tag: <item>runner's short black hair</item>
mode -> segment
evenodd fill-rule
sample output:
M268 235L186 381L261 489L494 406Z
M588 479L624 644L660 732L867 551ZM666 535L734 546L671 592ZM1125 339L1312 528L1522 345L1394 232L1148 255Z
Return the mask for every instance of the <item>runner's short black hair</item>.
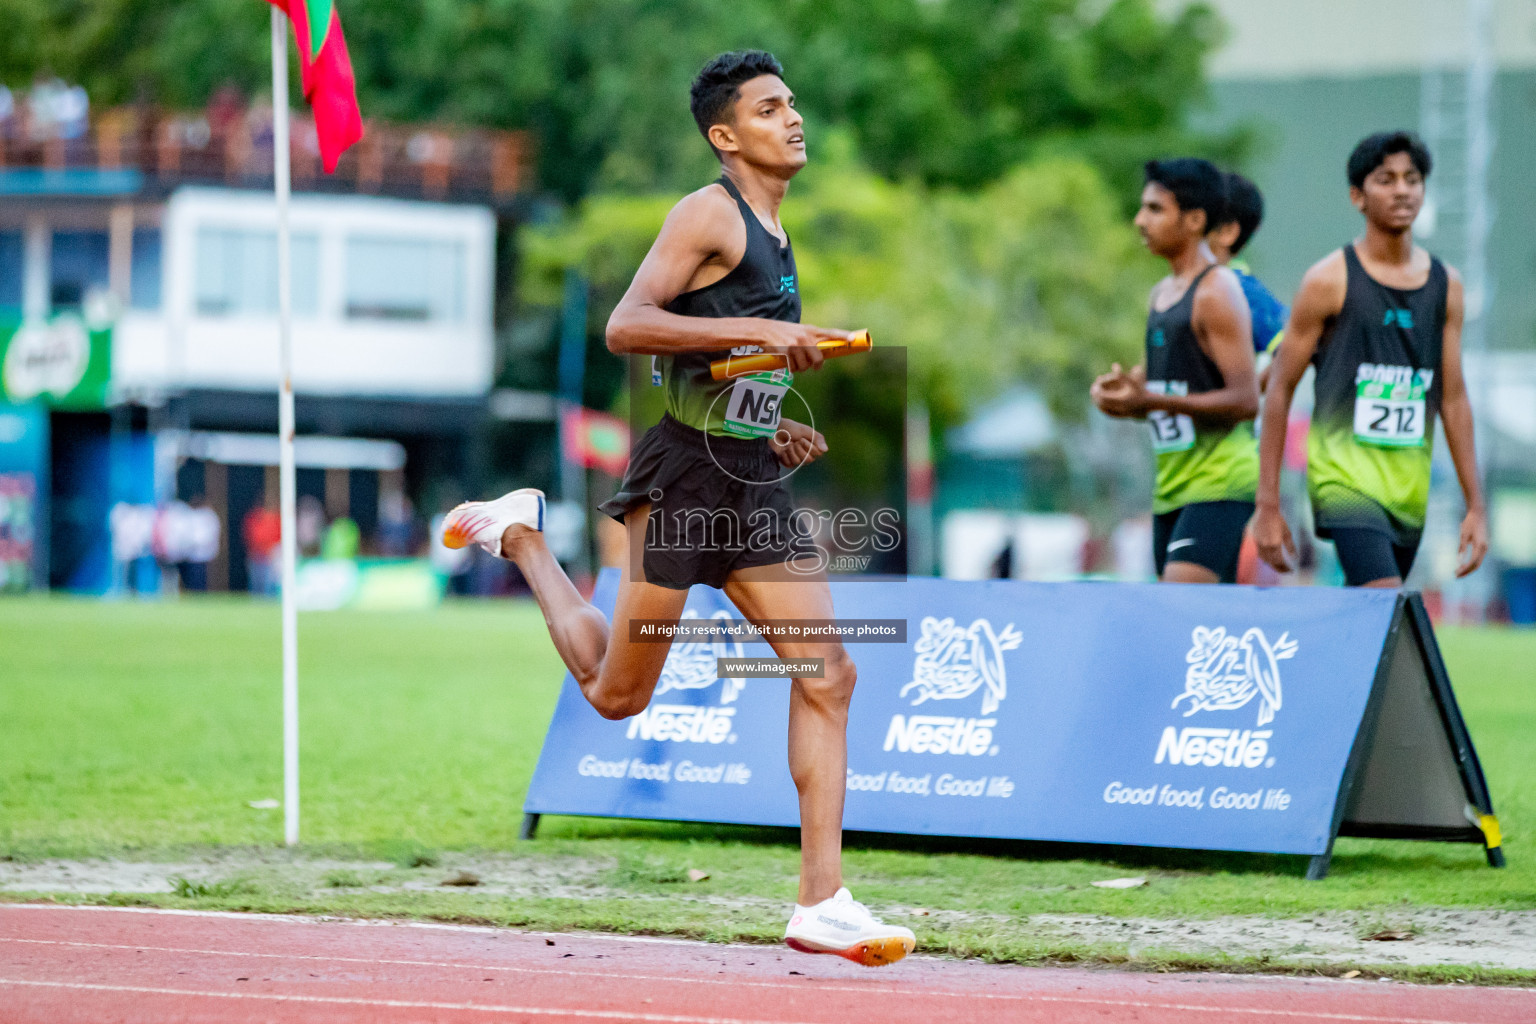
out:
M1239 228L1239 233L1230 250L1234 256L1241 252L1263 221L1264 203L1262 194L1256 185L1246 177L1235 172L1227 172L1224 176L1226 189L1224 212L1219 226L1236 222Z
M769 52L758 50L745 50L722 53L709 62L696 76L690 89L690 108L699 130L707 140L710 128L715 124L728 123L732 106L738 97L740 85L762 75L783 76L783 69L779 61Z
M1386 158L1396 153L1407 153L1411 161L1422 177L1427 179L1432 169L1432 157L1426 145L1418 135L1411 131L1399 130L1373 134L1360 141L1350 155L1347 165L1347 174L1350 185L1355 188L1362 188L1367 177L1385 162Z
M1207 231L1216 226L1222 221L1226 190L1222 172L1210 162L1200 158L1184 157L1147 161L1144 169L1146 182L1158 184L1173 194L1181 211L1201 210L1205 211Z

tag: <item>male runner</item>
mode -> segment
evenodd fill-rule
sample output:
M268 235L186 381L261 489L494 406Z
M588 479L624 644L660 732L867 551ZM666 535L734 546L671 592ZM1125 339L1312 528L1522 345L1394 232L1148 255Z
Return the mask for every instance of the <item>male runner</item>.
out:
M1233 270L1238 276L1249 310L1260 394L1265 390L1269 371L1269 363L1282 335L1286 314L1285 307L1251 271L1240 255L1263 221L1264 203L1262 194L1251 180L1235 172L1224 172L1225 199L1220 224L1206 236L1206 244L1216 262ZM1236 581L1244 583L1275 582L1263 578L1251 532L1246 531L1240 546ZM1262 572L1271 574L1268 566L1263 566Z
M1168 261L1171 273L1152 289L1147 327L1145 364L1124 373L1118 364L1095 381L1090 394L1098 408L1110 416L1147 419L1157 460L1153 508L1154 559L1159 578L1166 582L1234 582L1243 532L1252 512L1258 465L1251 425L1258 406L1248 308L1235 273L1214 264L1201 242L1222 212L1224 188L1220 171L1204 159L1184 158L1149 162L1145 169L1146 182L1135 223L1150 251Z
M1206 242L1216 263L1231 268L1237 275L1249 308L1254 349L1257 354L1268 352L1283 330L1286 314L1285 307L1251 271L1240 255L1263 221L1264 203L1262 193L1251 180L1235 172L1224 172L1225 202L1219 224L1206 235Z
M1279 571L1289 571L1296 548L1279 506L1278 490L1287 419L1294 390L1309 364L1316 366L1314 415L1308 441L1308 484L1318 536L1334 542L1347 585L1395 588L1408 576L1420 542L1428 497L1435 419L1441 418L1468 509L1460 531L1459 577L1476 570L1487 550L1487 523L1474 450L1473 421L1461 367L1462 287L1459 275L1412 241L1412 225L1422 206L1432 157L1416 134L1401 131L1371 135L1357 145L1346 164L1352 202L1365 218L1365 235L1313 265L1302 280L1276 360L1263 412L1260 481L1253 532L1261 556Z
M538 490L517 490L494 501L459 506L445 524L444 543L454 547L474 542L519 566L538 600L558 651L592 706L607 719L631 717L647 707L671 645L630 639L630 619L677 621L693 583L720 587L747 620L834 618L830 590L806 538L791 531L794 509L780 470L818 457L828 449L819 432L780 416L790 374L780 372L716 382L709 372L711 359L766 350L787 354L790 372L819 368L818 340L850 338L849 332L801 325L796 263L778 213L790 180L807 163L803 124L776 58L763 51L721 54L700 71L691 88L691 108L697 124L723 165L722 178L677 203L607 325L608 347L619 354L652 355L666 393L667 414L638 441L619 493L600 508L626 525L630 553L614 608L615 629L576 591L541 537L544 497ZM841 886L841 832L846 773L846 721L856 668L839 641L799 642L773 638L770 643L782 660L825 659L824 678L795 678L791 684L788 755L800 800L802 853L799 896L784 937L798 951L838 954L870 967L895 962L914 948L913 932L879 922Z

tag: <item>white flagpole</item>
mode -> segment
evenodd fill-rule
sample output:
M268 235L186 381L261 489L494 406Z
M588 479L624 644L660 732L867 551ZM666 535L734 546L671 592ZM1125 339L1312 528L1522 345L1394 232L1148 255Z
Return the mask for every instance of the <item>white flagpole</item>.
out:
M296 533L296 493L294 447L295 421L292 379L291 300L291 261L289 222L290 166L287 22L284 13L274 6L271 11L272 41L274 177L277 218L277 254L280 363L279 419L281 552L281 610L282 632L285 843L295 845L299 838L298 680L295 589L297 542Z

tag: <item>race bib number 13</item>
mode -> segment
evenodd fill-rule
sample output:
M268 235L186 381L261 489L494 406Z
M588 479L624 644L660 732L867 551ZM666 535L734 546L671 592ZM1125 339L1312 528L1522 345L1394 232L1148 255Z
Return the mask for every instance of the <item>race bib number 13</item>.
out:
M770 373L754 374L737 378L726 397L726 410L723 427L728 434L741 437L771 437L778 431L783 401L792 376L785 370L777 370Z
M1358 382L1354 413L1354 435L1359 442L1379 447L1421 447L1425 442L1426 412L1426 385L1417 378L1411 383L1393 383L1370 380Z
M1162 411L1149 411L1146 417L1155 454L1161 454L1188 451L1194 447L1196 438L1192 420L1188 415L1172 414ZM1187 383L1179 381L1148 381L1145 386L1148 392L1159 394L1187 395Z

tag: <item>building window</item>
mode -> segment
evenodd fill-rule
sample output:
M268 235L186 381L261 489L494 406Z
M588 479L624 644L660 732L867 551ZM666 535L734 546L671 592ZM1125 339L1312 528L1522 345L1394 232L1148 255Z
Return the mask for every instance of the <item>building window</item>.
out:
M54 231L52 238L50 261L51 305L54 310L80 309L88 293L98 290L105 291L110 285L109 252L110 248L109 235L106 231Z
M162 254L162 238L160 228L140 228L133 231L131 280L130 285L131 309L152 311L157 310L161 307Z
M464 315L464 246L461 242L400 238L354 237L347 239L345 283L346 311L348 318L418 322L462 322Z
M272 316L278 312L276 232L204 226L197 231L195 309L199 315L212 317L235 316ZM293 314L312 318L318 312L319 241L317 235L296 233L291 236Z
M24 246L22 233L18 231L0 231L0 315L19 316L23 300L23 276Z

